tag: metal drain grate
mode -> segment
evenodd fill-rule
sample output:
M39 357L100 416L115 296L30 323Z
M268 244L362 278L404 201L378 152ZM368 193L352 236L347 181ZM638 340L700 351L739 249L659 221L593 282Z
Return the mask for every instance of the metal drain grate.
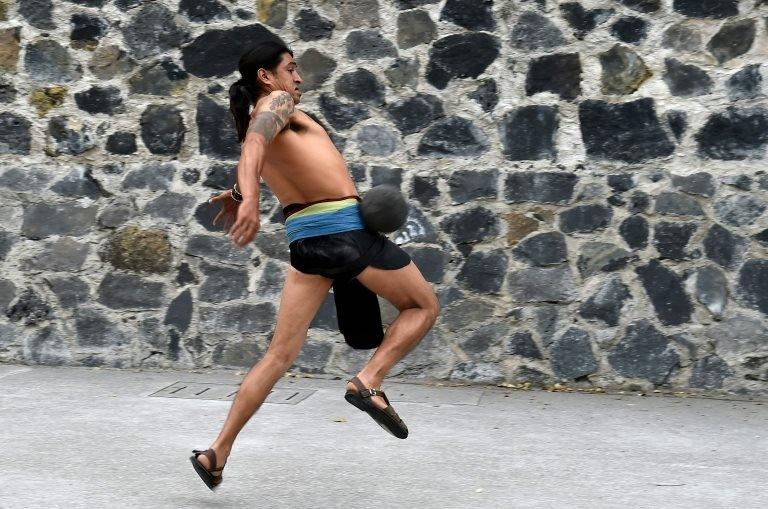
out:
M220 400L229 401L233 400L239 389L239 384L222 384L178 381L149 395L151 397L160 397L190 399ZM274 388L266 398L265 403L288 404L295 405L307 398L316 391L308 389Z

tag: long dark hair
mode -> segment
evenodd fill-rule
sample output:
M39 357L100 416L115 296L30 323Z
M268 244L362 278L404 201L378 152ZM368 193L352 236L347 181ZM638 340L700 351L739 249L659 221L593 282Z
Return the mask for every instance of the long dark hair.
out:
M278 38L261 41L240 56L238 67L241 77L229 87L230 110L234 118L239 142L243 142L246 135L249 119L249 106L255 102L259 95L259 85L257 79L257 72L261 67L272 72L281 61L282 55L287 52L293 57L293 52Z

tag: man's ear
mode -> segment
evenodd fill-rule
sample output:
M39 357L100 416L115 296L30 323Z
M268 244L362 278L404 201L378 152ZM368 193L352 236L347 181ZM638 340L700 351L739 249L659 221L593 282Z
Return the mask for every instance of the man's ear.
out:
M267 85L271 79L271 77L267 70L263 68L261 68L257 70L257 77L263 84Z

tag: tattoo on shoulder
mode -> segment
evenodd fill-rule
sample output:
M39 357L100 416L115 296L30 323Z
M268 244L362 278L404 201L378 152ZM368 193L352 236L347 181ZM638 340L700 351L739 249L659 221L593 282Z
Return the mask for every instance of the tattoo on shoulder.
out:
M280 94L272 99L267 111L261 111L253 117L247 131L261 134L265 138L267 142L271 142L283 128L287 125L289 117L293 111L293 101L289 94Z

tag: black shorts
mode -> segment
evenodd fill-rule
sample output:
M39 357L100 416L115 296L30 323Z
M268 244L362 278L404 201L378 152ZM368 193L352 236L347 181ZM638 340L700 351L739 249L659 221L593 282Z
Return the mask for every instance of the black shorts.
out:
M334 280L348 280L357 276L369 265L379 269L392 270L403 268L411 262L411 257L402 249L382 234L363 229L295 240L289 244L291 265L301 272L309 274L318 274Z

